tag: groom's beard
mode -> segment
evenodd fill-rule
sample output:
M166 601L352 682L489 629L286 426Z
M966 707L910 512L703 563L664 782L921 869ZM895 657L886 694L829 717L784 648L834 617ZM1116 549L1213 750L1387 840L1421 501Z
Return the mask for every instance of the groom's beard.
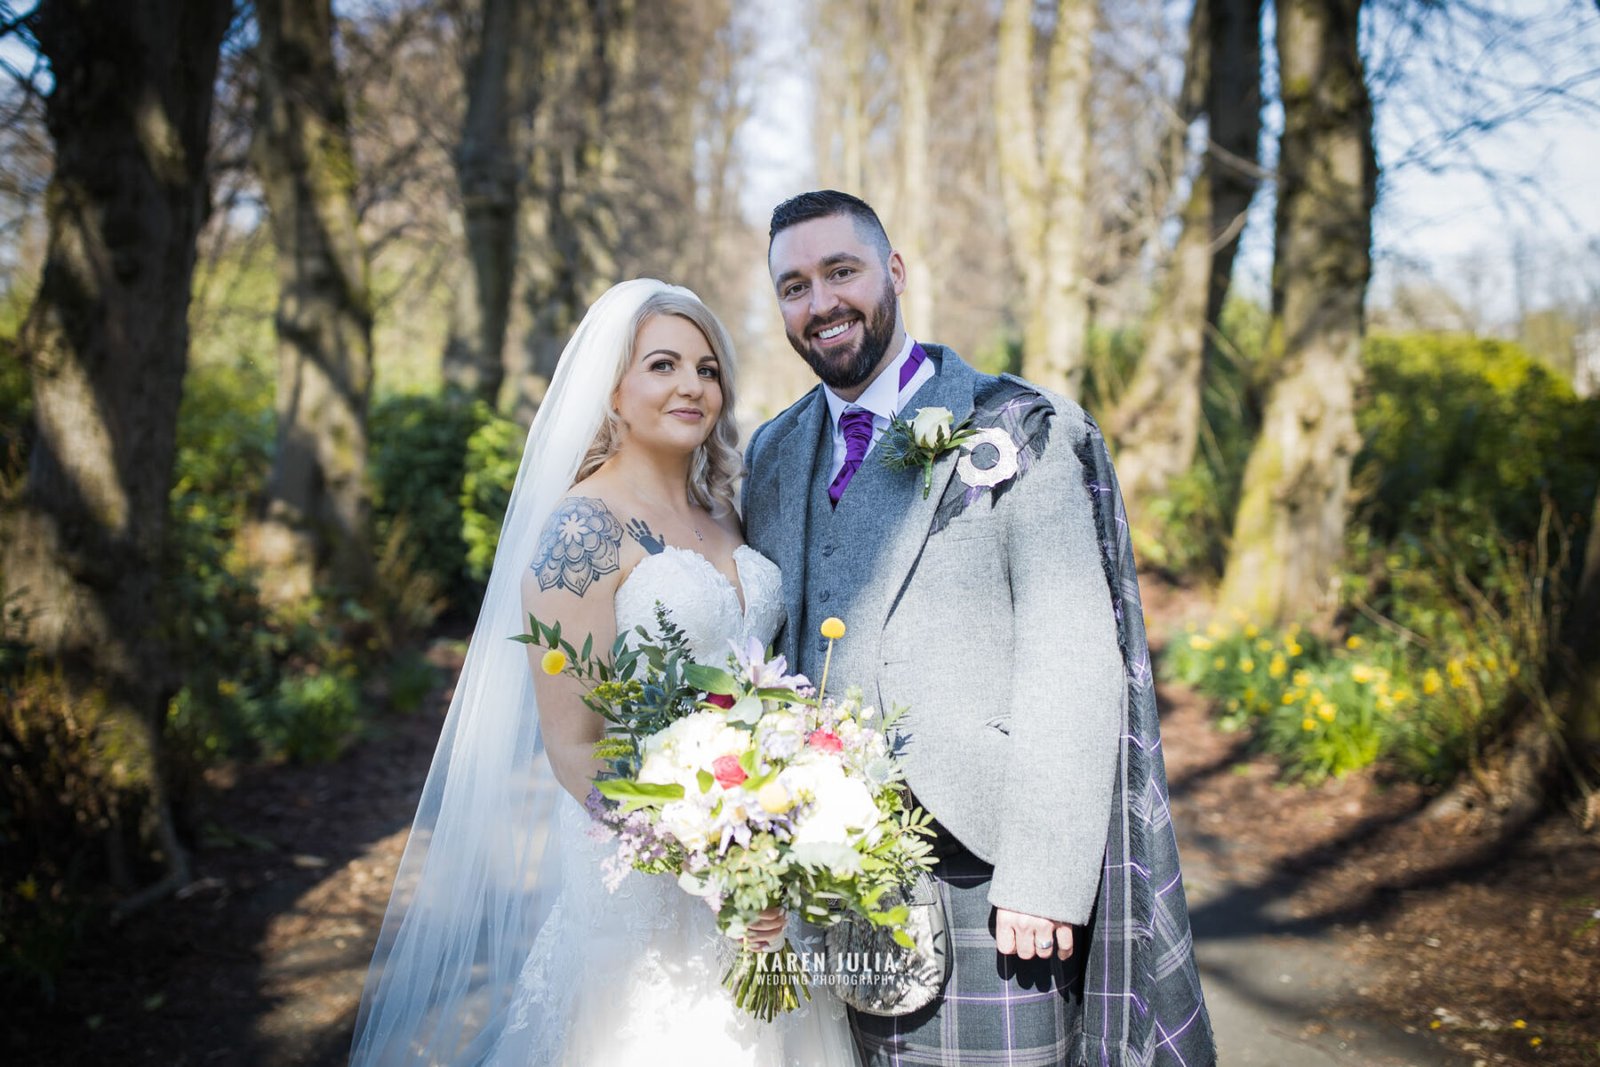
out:
M886 285L881 300L869 315L863 316L861 340L853 351L843 350L825 353L805 340L816 332L858 313L851 310L828 320L812 319L800 335L785 331L790 343L825 384L836 390L853 388L868 379L881 361L894 334L896 297L892 287Z

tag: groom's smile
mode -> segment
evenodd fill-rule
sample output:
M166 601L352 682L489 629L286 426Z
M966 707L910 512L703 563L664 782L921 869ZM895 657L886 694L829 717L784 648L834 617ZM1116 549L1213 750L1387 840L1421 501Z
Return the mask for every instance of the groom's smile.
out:
M882 251L864 238L848 216L819 217L789 227L775 236L769 251L769 265L789 341L823 382L844 396L847 391L859 394L900 346L903 336L899 321L898 297L904 287L904 267L898 253Z

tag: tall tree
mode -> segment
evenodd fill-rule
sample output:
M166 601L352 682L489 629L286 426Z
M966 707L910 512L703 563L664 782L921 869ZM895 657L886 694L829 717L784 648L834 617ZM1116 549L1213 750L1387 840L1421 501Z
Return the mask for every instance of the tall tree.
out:
M461 201L462 228L467 252L466 270L457 292L443 363L444 381L492 403L497 399L504 375L503 350L515 276L519 200L526 163L513 138L513 121L538 105L533 97L541 64L536 26L549 21L549 3L524 0L483 0L466 68L467 107L455 162Z
M538 120L527 217L530 247L539 253L530 262L525 297L532 319L521 373L510 383L515 417L526 425L538 408L563 347L588 305L617 279L621 234L617 223L614 185L619 147L617 139L606 135L618 104L618 84L627 79L633 59L634 5L626 0L615 4L594 0L565 0L554 30L560 45L552 50L551 87Z
M1190 28L1190 47L1179 113L1184 127L1202 115L1207 119L1207 146L1192 185L1140 364L1112 419L1118 443L1118 467L1128 501L1130 522L1137 528L1145 505L1194 463L1200 434L1202 385L1210 346L1208 336L1218 333L1238 242L1259 178L1257 160L1261 121L1261 0L1196 0Z
M1361 0L1278 0L1277 38L1284 126L1280 141L1271 341L1280 369L1268 398L1261 431L1248 462L1219 601L1224 608L1236 608L1263 622L1301 617L1326 622L1336 602L1336 576L1342 553L1351 465L1358 442L1353 410L1364 324L1364 300L1371 269L1370 243L1377 170L1372 138L1372 109L1357 39Z
M371 568L368 521L366 412L372 375L371 312L365 253L358 231L353 197L356 177L342 88L333 52L334 24L330 0L258 0L259 66L257 129L251 151L270 215L276 248L279 291L276 319L278 340L277 447L267 489L263 520L252 533L252 558L264 568L263 595L279 603L308 595L319 567L359 588L367 582Z
M1014 261L1023 281L1026 320L1023 335L1023 373L1033 381L1076 398L1082 385L1089 310L1088 292L1080 260L1088 180L1089 96L1096 0L1057 0L1042 78L1036 74L1033 0L1003 0L994 82L1000 183ZM1042 98L1035 103L1034 85L1043 84Z
M938 329L935 317L939 287L939 258L932 253L932 231L937 219L932 142L935 122L933 95L944 40L956 10L949 0L897 0L895 11L899 43L895 53L898 64L898 97L900 117L900 186L894 230L899 248L904 254L911 276L903 304L906 321L915 336L937 336Z
M41 283L17 347L32 379L35 426L25 489L0 521L4 596L29 618L29 641L61 665L74 686L101 690L129 774L144 775L159 827L148 847L164 856L169 876L152 889L163 892L188 879L182 851L166 812L159 743L160 725L177 682L158 634L165 593L158 579L175 451L176 421L188 351L187 314L197 235L210 207L205 164L219 49L232 12L228 0L44 0L29 17L41 54L48 58L53 84L44 104L56 160L47 198L48 245Z

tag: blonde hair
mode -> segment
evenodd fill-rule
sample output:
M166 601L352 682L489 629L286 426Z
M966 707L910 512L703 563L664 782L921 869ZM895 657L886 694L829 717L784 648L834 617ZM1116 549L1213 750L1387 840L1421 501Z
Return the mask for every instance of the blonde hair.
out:
M689 501L717 515L733 510L734 487L742 468L735 414L735 358L732 340L720 320L699 299L683 290L665 290L651 295L637 309L626 335L627 341L618 354L613 394L630 368L639 333L648 320L658 315L673 315L689 321L705 336L718 362L722 409L709 437L695 450L690 469L688 489ZM621 447L623 425L616 409L608 407L600 428L580 464L575 481L580 482L591 475Z

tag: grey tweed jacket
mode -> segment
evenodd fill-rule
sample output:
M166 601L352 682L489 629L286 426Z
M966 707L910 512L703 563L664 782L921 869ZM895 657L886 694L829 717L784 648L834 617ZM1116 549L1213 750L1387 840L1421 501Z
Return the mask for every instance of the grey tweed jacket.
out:
M972 852L995 867L989 898L994 906L1077 924L1089 923L1100 887L1128 689L1094 510L1079 449L1093 424L1071 400L1045 393L1055 411L1045 451L996 499L986 493L931 535L936 507L957 474L958 449L938 458L926 499L920 470L889 471L873 449L835 510L821 500L831 459L831 429L821 385L756 432L747 450L743 508L748 541L781 566L787 616L778 647L815 682L823 666L815 629L827 615L842 617L850 630L834 651L828 690L859 685L867 699L911 708L901 727L906 778L921 803ZM975 392L995 379L979 374L946 347L924 344L938 371L906 405L906 417L920 407L946 407L960 421L973 411Z

